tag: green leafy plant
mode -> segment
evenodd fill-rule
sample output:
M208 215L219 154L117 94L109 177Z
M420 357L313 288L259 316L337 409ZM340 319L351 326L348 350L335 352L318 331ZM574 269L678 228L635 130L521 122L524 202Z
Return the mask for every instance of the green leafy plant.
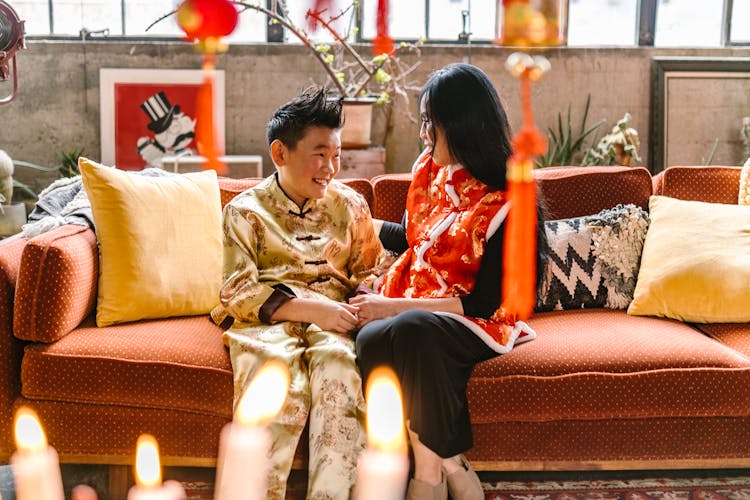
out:
M58 159L60 163L60 166L58 170L63 178L73 177L80 174L78 167L78 161L79 157L87 155L83 149L75 149L67 152L63 151L58 154Z
M719 140L720 139L716 138L713 143L711 150L707 159L706 158L702 158L701 160L701 164L705 166L711 165L712 164L719 141Z
M541 168L552 166L564 166L575 165L578 157L583 149L584 141L601 126L603 120L587 128L587 123L590 106L590 93L587 98L583 116L577 132L573 132L573 127L571 119L571 108L570 103L568 106L565 127L563 124L562 114L558 113L557 126L557 133L552 128L548 128L548 149L546 154L537 160L536 165Z

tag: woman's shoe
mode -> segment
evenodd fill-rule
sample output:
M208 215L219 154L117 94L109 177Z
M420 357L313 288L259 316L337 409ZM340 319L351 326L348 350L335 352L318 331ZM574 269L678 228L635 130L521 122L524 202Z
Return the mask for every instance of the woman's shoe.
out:
M447 488L450 495L453 500L485 500L484 492L478 476L463 455L458 455L453 459L459 464L460 469L446 476L447 478Z
M406 500L447 500L448 496L448 490L446 482L446 476L442 474L441 482L436 485L432 485L420 480L410 479L406 495Z

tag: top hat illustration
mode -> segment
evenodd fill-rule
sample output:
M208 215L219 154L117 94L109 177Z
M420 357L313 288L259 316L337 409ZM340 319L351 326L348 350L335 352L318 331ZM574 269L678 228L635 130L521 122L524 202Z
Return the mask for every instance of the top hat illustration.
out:
M140 106L147 115L151 121L146 127L156 134L161 133L168 129L171 124L174 113L179 113L180 109L179 105L172 106L163 91L160 91L153 95L143 102Z

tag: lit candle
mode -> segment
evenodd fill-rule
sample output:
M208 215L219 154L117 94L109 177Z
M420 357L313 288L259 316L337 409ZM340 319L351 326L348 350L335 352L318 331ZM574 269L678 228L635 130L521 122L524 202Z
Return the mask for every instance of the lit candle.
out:
M267 476L269 464L268 456L271 446L271 436L267 426L270 421L280 410L286 398L290 381L288 367L279 361L269 361L263 365L248 386L238 402L233 422L226 425L221 434L214 500L256 500L265 499L267 495Z
M380 367L373 371L367 383L366 397L367 411L367 434L368 448L359 456L357 480L354 495L357 500L399 500L404 498L409 468L403 419L403 413L399 385L394 373L388 368Z
M138 438L136 450L135 478L136 484L128 492L128 500L182 500L186 499L186 494L180 483L176 481L166 481L162 484L161 470L158 443L152 435L143 434Z
M64 500L63 486L57 452L47 444L46 437L35 412L27 407L20 407L16 413L15 420L15 435L17 450L11 458L11 468L13 473L17 500Z

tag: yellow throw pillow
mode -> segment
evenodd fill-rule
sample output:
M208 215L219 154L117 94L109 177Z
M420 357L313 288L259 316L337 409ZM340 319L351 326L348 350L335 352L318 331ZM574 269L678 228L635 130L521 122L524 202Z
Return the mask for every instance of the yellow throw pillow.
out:
M213 170L188 174L151 177L137 175L98 164L82 157L79 164L84 186L90 201L99 245L100 262L96 319L98 327L141 319L206 314L216 305L221 284L222 260L221 209L217 177Z
M745 206L688 201L654 195L650 199L650 225L646 237L634 297L627 314L661 316L690 322L705 323L750 321L750 206Z

